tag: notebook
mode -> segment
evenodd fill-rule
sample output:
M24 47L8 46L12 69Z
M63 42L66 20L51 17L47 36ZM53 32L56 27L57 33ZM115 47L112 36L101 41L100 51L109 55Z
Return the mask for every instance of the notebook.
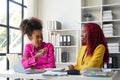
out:
M45 70L35 69L30 69L32 68L26 69L24 68L21 62L20 58L18 54L6 54L6 56L8 59L12 67L15 72L24 73L28 74L41 73L45 72Z
M45 72L41 74L44 76L67 76L67 72L61 72L48 70Z
M108 77L112 76L114 72L110 69L96 68L86 68L84 72L82 73L84 76L97 77Z

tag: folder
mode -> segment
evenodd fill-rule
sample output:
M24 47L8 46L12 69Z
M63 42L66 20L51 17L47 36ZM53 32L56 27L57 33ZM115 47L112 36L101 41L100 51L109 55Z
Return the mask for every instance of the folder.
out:
M119 64L118 60L118 56L116 55L117 56L113 55L110 55L110 59L108 65L107 63L107 68L116 68L120 67Z
M63 36L63 46L67 46L67 38L66 37L68 36L64 35Z
M60 46L63 46L63 36L61 35L59 36Z
M112 58L112 67L114 68L118 68L118 58L119 57L115 56L113 57Z
M61 29L61 22L57 21L52 22L54 23L54 29L57 30Z
M107 65L107 68L112 68L112 57L109 57L109 61Z
M71 46L71 35L67 35L67 46Z
M68 62L69 60L69 52L62 52L61 55L61 61L64 62Z

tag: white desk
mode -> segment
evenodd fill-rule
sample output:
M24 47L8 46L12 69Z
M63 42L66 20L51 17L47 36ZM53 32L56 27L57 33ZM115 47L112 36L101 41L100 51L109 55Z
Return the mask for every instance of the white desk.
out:
M31 79L29 78L33 79L37 79L35 78L40 79L44 79L47 80L45 79L50 80L116 80L115 77L117 74L117 72L113 73L115 74L110 77L87 77L80 75L75 75L61 76L48 76L50 77L43 76L40 74L27 74L17 73L11 70L7 70L9 71L1 71L0 73L0 77L4 77L8 78L6 77L11 78L21 78L28 79L26 78Z

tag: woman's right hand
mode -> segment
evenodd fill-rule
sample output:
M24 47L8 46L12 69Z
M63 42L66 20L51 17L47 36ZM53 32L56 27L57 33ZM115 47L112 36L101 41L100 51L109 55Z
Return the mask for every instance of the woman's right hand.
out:
M70 65L68 66L69 70L74 70L74 66L72 65Z
M46 48L42 49L35 55L36 60L37 59L41 56L45 54L47 50Z

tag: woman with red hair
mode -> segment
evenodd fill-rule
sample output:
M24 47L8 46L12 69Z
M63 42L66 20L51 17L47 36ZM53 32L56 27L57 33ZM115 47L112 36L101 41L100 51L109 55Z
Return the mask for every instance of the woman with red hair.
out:
M104 64L104 63L108 63L109 59L109 54L107 44L106 39L104 35L102 30L98 24L92 23L89 23L85 24L82 28L82 36L81 34L82 40L82 45L78 53L78 55L77 62L75 66L71 65L68 66L70 70L74 69L78 70L82 70L81 71L85 69L86 68L102 68Z

